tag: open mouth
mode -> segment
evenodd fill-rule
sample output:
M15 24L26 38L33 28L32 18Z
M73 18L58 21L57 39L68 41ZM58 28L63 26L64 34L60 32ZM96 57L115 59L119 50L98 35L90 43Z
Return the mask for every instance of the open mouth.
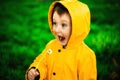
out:
M62 36L58 36L58 38L60 41L64 41L65 39L66 38Z

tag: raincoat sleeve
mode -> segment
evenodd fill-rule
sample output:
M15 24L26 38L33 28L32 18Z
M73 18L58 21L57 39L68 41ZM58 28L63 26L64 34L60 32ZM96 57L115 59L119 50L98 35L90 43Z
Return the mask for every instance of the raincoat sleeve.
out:
M97 80L97 75L96 62L96 57L94 53L94 52L91 51L86 53L89 53L86 55L84 55L80 58L83 60L79 60L78 63L78 72L79 80Z
M26 75L26 80L27 80L27 73L29 70L29 69L33 68L37 68L37 69L40 74L40 80L42 80L46 79L47 71L47 55L46 51L47 49L47 45L46 47L41 54L36 57L36 58L30 66L28 70L27 71L25 77Z

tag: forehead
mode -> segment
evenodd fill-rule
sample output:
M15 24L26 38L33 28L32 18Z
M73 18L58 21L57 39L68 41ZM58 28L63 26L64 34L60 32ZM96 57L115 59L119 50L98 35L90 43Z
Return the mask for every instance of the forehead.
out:
M53 14L53 20L57 20L62 19L63 20L70 21L71 19L69 14L68 13L64 13L60 15L61 14L59 14L55 11Z

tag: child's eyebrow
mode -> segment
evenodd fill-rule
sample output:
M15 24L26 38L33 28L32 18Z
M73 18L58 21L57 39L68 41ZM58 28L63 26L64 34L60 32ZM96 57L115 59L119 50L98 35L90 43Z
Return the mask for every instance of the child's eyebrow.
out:
M66 20L62 20L62 22L68 23L70 21Z

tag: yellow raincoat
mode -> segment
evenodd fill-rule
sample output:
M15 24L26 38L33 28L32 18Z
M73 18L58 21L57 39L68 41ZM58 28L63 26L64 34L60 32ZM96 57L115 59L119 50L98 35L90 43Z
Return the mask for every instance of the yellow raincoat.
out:
M96 58L94 53L83 41L88 34L90 30L90 12L87 6L83 3L76 0L63 0L61 1L56 1L51 4L48 15L48 21L50 26L50 30L52 28L52 24L51 17L53 8L56 3L60 3L65 7L67 8L71 17L72 21L72 33L69 41L66 48L64 49L57 40L58 39L55 39L49 42L46 47L43 51L34 61L30 66L30 68L33 67L37 67L40 73L40 80L98 80L96 79L97 77L96 62Z

